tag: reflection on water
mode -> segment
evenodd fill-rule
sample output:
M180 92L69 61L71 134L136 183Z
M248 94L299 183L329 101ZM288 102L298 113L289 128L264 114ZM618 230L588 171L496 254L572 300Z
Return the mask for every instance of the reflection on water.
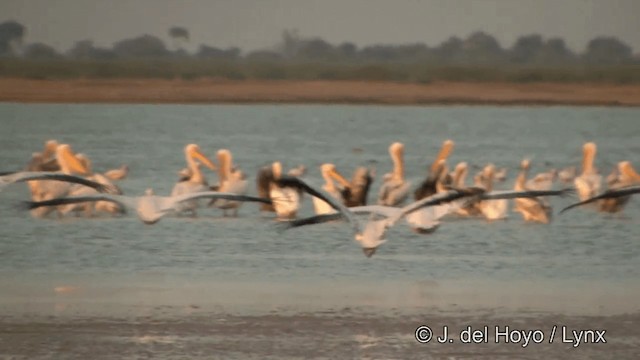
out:
M549 226L523 223L518 214L511 214L508 221L489 223L478 220L455 220L443 225L434 235L418 236L402 225L389 231L389 240L372 259L366 259L351 239L349 227L337 223L277 233L270 217L261 215L254 204L243 205L239 218L221 218L219 209L201 210L201 218L165 218L155 226L144 226L134 217L86 219L78 218L35 220L14 205L28 195L25 185L15 185L0 194L0 275L3 307L29 299L34 309L42 299L110 304L131 303L235 306L267 310L280 306L302 309L350 306L379 306L389 308L444 306L453 303L488 306L549 308L549 298L559 300L558 308L575 308L590 312L637 309L640 271L640 248L638 244L640 202L633 200L622 216L605 216L579 209L556 218ZM533 172L579 163L582 143L595 140L599 147L596 164L605 175L617 161L625 159L635 162L640 151L640 109L555 107L551 108L314 106L24 105L2 104L0 108L1 170L22 169L33 151L38 151L46 139L55 138L92 157L94 169L105 170L128 164L131 170L129 178L119 183L126 194L142 194L147 187L168 195L184 163L183 146L195 142L212 158L218 148L230 148L238 166L253 178L258 168L278 158L287 167L304 164L310 169L307 178L320 183L319 164L332 161L347 176L358 165L375 164L378 176L368 199L375 200L380 176L391 169L386 147L395 140L404 141L407 177L417 185L443 140L450 138L457 142L449 165L462 161L481 166L488 162L511 169L503 189L512 187L516 168L523 156L533 156ZM305 200L303 214L312 214L311 201ZM571 200L552 199L557 208ZM616 302L606 297L615 293Z

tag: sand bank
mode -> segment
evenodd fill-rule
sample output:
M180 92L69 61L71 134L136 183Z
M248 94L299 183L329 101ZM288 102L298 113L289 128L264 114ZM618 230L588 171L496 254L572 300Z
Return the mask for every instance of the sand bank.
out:
M268 103L317 103L415 105L444 104L531 105L591 105L614 106L640 106L640 85L534 83L530 84L502 83L452 83L438 82L425 84L378 82L338 81L234 81L209 79L189 80L124 79L108 80L90 79L64 80L0 79L0 102L48 103Z

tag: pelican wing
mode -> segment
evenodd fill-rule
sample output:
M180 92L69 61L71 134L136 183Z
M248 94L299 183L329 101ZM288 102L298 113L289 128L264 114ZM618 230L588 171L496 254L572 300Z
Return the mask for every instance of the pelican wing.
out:
M255 197L246 195L241 195L230 193L219 192L209 191L199 192L187 194L166 198L166 203L162 207L163 210L167 210L173 208L177 204L186 201L204 198L228 200L237 201L242 201L259 202L267 204L271 204L273 202L270 199L266 198Z
M566 188L561 190L537 190L515 191L494 191L485 193L480 196L482 200L506 199L525 198L533 198L543 196L564 196L569 194L573 192L573 188Z
M637 186L630 186L622 188L608 190L603 193L599 195L577 203L572 204L566 207L559 212L562 213L575 207L583 205L597 201L603 199L611 198L615 198L632 195L633 194L640 193L640 186L636 185Z
M114 202L124 209L125 207L136 208L138 198L134 198L125 196L102 193L94 194L82 196L76 196L66 197L34 202L30 201L25 202L28 209L33 209L45 206L54 206L72 204L87 202L104 201Z
M343 219L343 215L337 212L335 213L331 213L313 216L310 217L281 222L278 226L284 230L296 227L304 226L309 225L319 224L332 221L341 220Z
M93 188L100 192L104 192L108 189L105 185L80 177L57 172L18 172L14 173L10 173L2 176L0 183L8 184L18 182L23 182L35 180L51 180L67 182L79 184Z
M308 184L300 178L287 176L276 180L277 184L282 187L289 187L302 190L326 202L340 214L348 222L352 225L356 233L360 232L359 224L353 213L339 201L335 198L321 189L316 188Z

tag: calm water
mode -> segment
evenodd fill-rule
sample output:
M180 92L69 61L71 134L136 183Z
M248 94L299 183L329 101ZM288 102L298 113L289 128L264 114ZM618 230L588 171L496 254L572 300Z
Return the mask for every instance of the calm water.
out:
M389 240L372 259L366 259L352 239L349 227L339 223L297 229L279 235L270 217L260 214L255 205L244 205L238 218L221 218L218 209L202 209L198 219L170 217L153 226L145 226L133 216L96 218L34 219L15 205L27 196L26 185L14 185L0 194L0 284L5 290L0 298L6 306L46 298L57 285L91 290L77 292L79 299L99 302L108 295L109 303L203 303L224 306L241 303L255 308L348 305L378 305L394 307L444 305L451 303L446 293L470 304L485 299L485 304L542 307L531 295L559 296L567 303L589 309L606 307L612 302L632 310L638 304L640 284L640 201L633 199L622 216L610 217L580 209L562 215L549 225L524 224L519 215L513 213L508 221L489 223L479 220L453 220L428 237L413 234L403 225L390 230ZM94 169L102 172L127 163L131 169L129 177L119 183L125 194L138 195L151 186L160 194L168 194L177 179L177 171L184 167L183 146L196 142L212 160L220 147L232 150L235 163L254 179L257 168L278 159L288 168L303 163L309 168L307 178L320 184L319 164L332 161L347 178L357 165L375 164L379 177L392 168L386 149L393 140L405 142L407 177L417 184L445 138L457 141L450 165L463 161L480 166L490 162L510 168L509 179L498 187L511 189L518 164L524 156L533 156L534 172L580 163L582 143L594 140L598 145L597 165L605 176L618 161L628 159L640 168L640 110L616 108L299 106L214 105L204 106L152 105L28 105L0 104L0 169L5 170L22 169L34 151L40 151L45 140L52 138L72 144L74 150L91 156ZM376 180L368 200L375 201L379 184ZM553 201L556 209L574 199L558 199ZM303 214L313 214L310 200L306 199Z

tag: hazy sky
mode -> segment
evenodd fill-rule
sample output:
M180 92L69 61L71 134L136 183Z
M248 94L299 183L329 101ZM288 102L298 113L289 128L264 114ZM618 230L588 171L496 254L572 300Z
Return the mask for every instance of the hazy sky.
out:
M181 0L0 0L0 21L14 19L28 27L27 42L45 42L61 50L69 49L76 40L91 39L98 45L111 46L115 41L147 33L168 40L167 29L174 25L186 26L191 32L191 50L203 43L219 47L237 46L245 50L250 50L270 47L278 42L283 29L298 29L302 36L319 36L332 43L351 41L360 46L375 43L401 43L424 42L430 46L435 46L453 34L463 38L476 30L483 30L497 37L503 47L510 47L520 34L538 33L546 37L563 37L572 49L581 52L592 37L603 35L616 36L632 46L635 52L640 52L640 0Z

